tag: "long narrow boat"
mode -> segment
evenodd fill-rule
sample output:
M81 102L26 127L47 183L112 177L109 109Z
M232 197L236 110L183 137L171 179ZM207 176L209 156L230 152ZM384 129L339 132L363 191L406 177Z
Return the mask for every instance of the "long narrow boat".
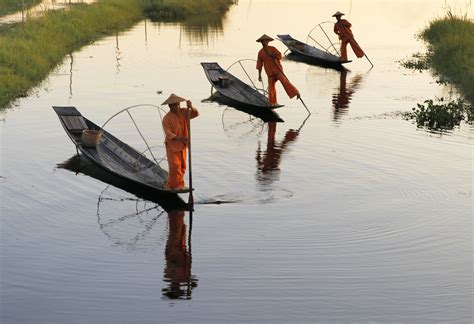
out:
M231 106L242 108L262 110L266 110L268 111L277 108L283 107L283 105L269 106L267 97L252 87L222 68L217 62L203 62L201 63L207 78L222 100L227 102Z
M295 39L291 35L285 34L287 35L277 35L277 39L281 41L290 51L292 55L289 58L307 63L326 67L339 68L343 68L342 64L352 62L349 60L341 60L340 57L335 55L331 53L307 44Z
M102 182L130 193L139 198L159 204L165 211L184 210L189 210L189 206L178 194L163 194L154 190L151 190L147 187L140 184L136 184L128 180L106 171L100 166L82 154L78 155L75 155L63 162L57 164L57 167L63 169L73 172L77 175L79 173L93 178Z
M83 116L75 107L64 107L54 106L53 108L58 116L63 127L68 135L79 151L93 162L108 172L132 183L138 185L162 195L176 195L178 193L187 193L190 189L176 190L172 190L164 189L164 185L167 178L167 172L158 165L130 146L120 140ZM99 141L92 147L83 143L82 134L84 130L91 130L100 131L101 135Z

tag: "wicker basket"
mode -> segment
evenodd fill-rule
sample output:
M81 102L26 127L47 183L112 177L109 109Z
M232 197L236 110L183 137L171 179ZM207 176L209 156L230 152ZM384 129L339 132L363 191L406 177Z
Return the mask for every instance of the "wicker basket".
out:
M91 130L87 129L82 131L81 140L83 146L90 148L95 148L100 141L102 132L95 130Z

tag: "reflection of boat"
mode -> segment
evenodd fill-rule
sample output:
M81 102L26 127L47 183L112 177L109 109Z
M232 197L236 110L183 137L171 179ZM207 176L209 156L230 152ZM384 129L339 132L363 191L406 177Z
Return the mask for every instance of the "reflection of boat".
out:
M155 191L143 186L132 182L108 172L89 159L82 155L76 155L62 163L58 164L58 167L64 169L77 173L81 173L123 190L132 194L139 198L156 203L167 211L178 210L188 210L188 205L177 194L157 194Z
M167 178L167 172L158 165L136 150L123 142L81 115L79 111L74 107L53 107L59 118L64 129L79 151L92 161L107 171L130 182L148 189L163 195L175 195L179 193L189 192L189 189L183 190L168 190L163 188L165 182ZM99 131L100 137L97 143L92 147L86 146L82 138L83 130Z
M245 83L227 71L221 68L218 63L213 62L209 63L200 63L203 67L206 75L213 88L217 91L220 100L226 101L231 106L238 108L254 109L257 110L270 111L275 108L283 107L283 105L271 106L269 105L267 97L261 93L256 89Z
M328 67L338 68L342 68L342 64L347 63L352 61L342 61L339 56L337 56L329 52L315 47L307 44L295 39L291 36L287 34L288 35L277 35L278 40L279 40L290 50L292 55L289 55L288 57L297 61L301 61L310 64L318 65Z

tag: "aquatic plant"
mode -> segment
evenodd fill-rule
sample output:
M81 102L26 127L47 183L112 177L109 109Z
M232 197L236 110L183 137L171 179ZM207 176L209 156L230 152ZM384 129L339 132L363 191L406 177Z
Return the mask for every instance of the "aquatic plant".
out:
M429 60L429 56L425 54L419 52L414 54L409 58L406 58L398 61L402 66L408 69L417 70L421 72L421 71L428 70L430 66Z
M425 100L423 104L417 104L417 107L412 108L411 112L404 113L403 117L407 119L414 119L418 127L426 127L432 130L448 130L452 129L456 126L459 126L462 121L466 121L472 123L474 114L473 113L473 106L461 99L459 99L445 103L443 98L439 98L437 104L432 100Z

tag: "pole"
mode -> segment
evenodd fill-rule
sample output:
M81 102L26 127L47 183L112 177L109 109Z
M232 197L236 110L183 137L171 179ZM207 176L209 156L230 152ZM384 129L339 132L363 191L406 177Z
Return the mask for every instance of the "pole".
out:
M188 116L188 152L189 178L189 187L190 191L189 193L188 204L190 209L192 211L194 202L193 195L192 172L192 161L191 140L191 111L192 107L189 103L187 108Z
M300 97L299 99L302 103L305 108L309 114L310 116L311 114L311 112L310 111L305 104L302 98Z
M364 55L371 65L373 68L374 66L368 57L365 53L364 51Z

